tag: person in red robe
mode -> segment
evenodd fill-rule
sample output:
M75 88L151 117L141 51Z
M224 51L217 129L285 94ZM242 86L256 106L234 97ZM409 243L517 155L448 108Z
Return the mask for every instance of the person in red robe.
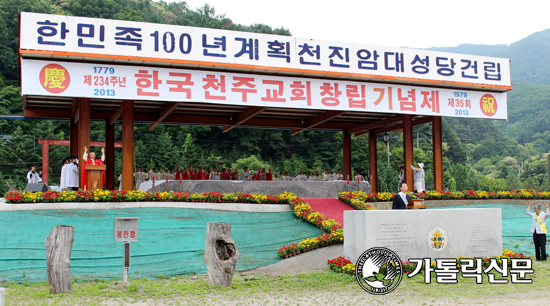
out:
M267 175L267 179L268 181L272 181L273 180L273 176L272 169L270 166L269 171Z
M238 165L236 168L236 171L232 173L231 170L231 168L228 168L226 174L227 180L237 180L238 178Z
M193 176L193 171L192 166L194 165L189 166L188 164L186 175L187 173L187 178L188 180L192 180L195 178L193 178L194 174Z
M104 165L105 156L104 153L104 148L101 148L101 151L102 155L101 159L96 159L96 157L95 152L90 152L89 157L87 153L87 148L85 145L85 151L83 155L83 161L84 165L88 165L88 164L95 165ZM82 182L83 190L87 190L87 171L85 170L85 166L84 166L84 170L82 176ZM104 184L105 182L105 171L102 171L103 179Z
M197 174L196 172L195 179L198 180L203 180L204 176L203 178L203 170L201 165L200 170Z

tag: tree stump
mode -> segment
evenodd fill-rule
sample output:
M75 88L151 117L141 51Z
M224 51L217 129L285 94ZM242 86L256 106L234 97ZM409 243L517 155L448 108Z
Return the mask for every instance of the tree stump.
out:
M72 292L70 269L70 261L73 243L74 241L74 226L56 225L47 237L45 241L47 261L47 270L50 293L54 294L61 293L68 293Z
M208 281L209 285L221 285L225 287L230 286L234 272L239 256L239 251L234 241L231 236L231 223L212 223L208 222L205 249L205 260L207 265L208 277Z

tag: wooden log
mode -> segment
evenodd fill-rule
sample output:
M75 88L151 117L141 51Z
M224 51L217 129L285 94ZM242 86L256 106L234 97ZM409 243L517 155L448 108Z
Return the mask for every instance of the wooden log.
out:
M234 272L239 256L239 252L237 246L231 236L231 223L212 223L208 222L205 249L205 260L207 265L208 277L208 281L209 285L221 285L225 287L230 286Z
M45 241L47 261L47 270L50 293L54 294L61 293L68 293L72 292L70 269L70 261L73 243L74 241L74 226L56 225L47 237Z

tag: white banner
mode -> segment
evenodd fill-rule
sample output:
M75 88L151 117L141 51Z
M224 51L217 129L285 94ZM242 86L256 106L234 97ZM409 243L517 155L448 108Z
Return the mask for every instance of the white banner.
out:
M291 108L393 113L420 115L498 119L507 119L507 102L506 93L483 92L466 90L457 90L374 83L272 76L171 68L158 68L139 66L127 66L29 60L23 59L21 63L22 71L22 95L78 97L112 99L147 100L183 102L202 102L206 103Z
M325 73L321 75L344 75L365 77L380 81L389 80L414 81L426 83L456 85L477 87L481 84L491 85L502 91L509 90L498 86L511 86L509 59L402 48L395 48L314 40L275 35L181 26L32 13L21 13L20 46L22 54L40 51L70 52L69 56L80 56L77 54L91 54L93 58L108 55L112 58L186 64L204 65L210 63L219 63L222 67L253 68L269 67L273 71Z

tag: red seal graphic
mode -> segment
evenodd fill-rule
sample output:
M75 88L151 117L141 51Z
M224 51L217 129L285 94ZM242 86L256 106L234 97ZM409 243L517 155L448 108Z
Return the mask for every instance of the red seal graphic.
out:
M42 68L39 77L42 87L46 90L51 93L57 94L62 92L66 90L70 83L70 76L68 70L62 66L57 64L48 64Z
M480 107L484 115L489 116L489 117L494 115L497 111L498 107L497 106L497 102L493 95L489 94L484 94L486 95L483 95L480 101Z

